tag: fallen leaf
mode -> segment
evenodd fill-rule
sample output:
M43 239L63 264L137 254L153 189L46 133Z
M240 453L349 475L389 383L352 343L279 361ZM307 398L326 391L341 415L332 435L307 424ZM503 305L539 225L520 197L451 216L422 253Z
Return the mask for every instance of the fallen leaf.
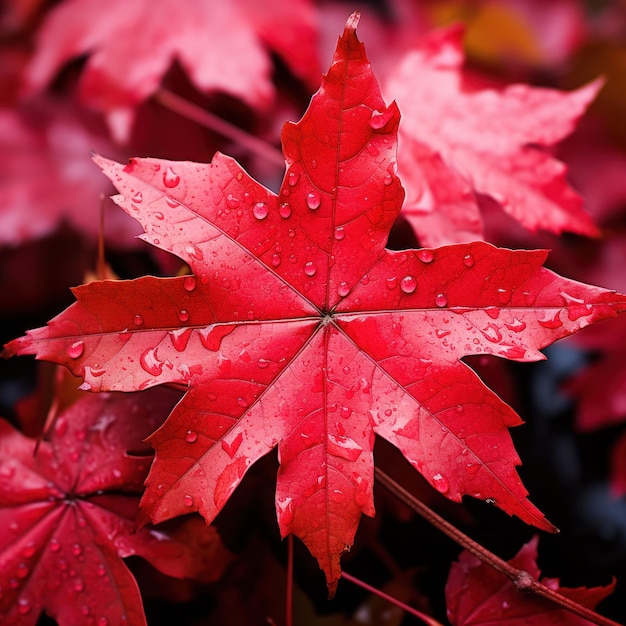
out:
M482 241L433 249L393 251L385 248L389 230L400 211L404 193L395 172L398 108L384 104L362 44L356 39L357 14L349 19L329 71L303 119L282 129L287 170L278 196L256 182L232 159L218 153L210 164L135 158L124 165L96 156L96 161L121 192L114 200L144 226L143 239L186 260L193 276L96 282L75 289L77 302L44 327L6 345L4 355L27 354L64 364L85 379L84 389L130 391L173 382L190 388L165 423L149 440L157 451L141 507L156 522L198 510L209 522L217 515L253 463L278 445L279 465L275 506L282 535L298 535L321 564L332 593L340 576L340 554L351 547L361 513L374 516L372 447L376 433L394 444L435 489L457 502L466 494L493 502L505 511L548 531L554 528L530 502L514 467L520 463L507 430L522 420L488 388L461 359L470 354L489 354L523 362L544 359L540 349L588 324L626 310L625 297L563 278L542 267L547 252L498 249Z

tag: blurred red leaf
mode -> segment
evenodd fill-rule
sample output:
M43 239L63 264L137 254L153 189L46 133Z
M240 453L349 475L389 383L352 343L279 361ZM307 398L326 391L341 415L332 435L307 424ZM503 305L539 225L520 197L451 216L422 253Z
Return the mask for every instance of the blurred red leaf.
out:
M193 84L202 91L220 90L239 98L255 109L266 109L273 96L270 57L263 44L280 55L295 74L317 82L318 66L315 54L315 32L313 7L310 0L271 0L262 4L248 0L221 2L202 0L182 4L174 0L165 0L155 3L150 0L65 0L49 11L38 36L36 51L25 77L27 91L33 93L45 88L68 61L85 54L89 55L81 80L81 92L84 103L105 113L110 127L117 140L126 142L134 117L134 108L156 91L163 77L174 61L179 61Z
M75 228L95 240L100 230L100 195L110 188L93 169L89 157L91 149L112 151L111 143L102 135L83 122L77 109L52 100L42 100L20 109L0 109L0 194L2 198L2 209L0 213L0 245L16 245L51 234L64 222L68 222ZM110 212L105 221L105 230L108 242L113 245L131 245L136 228L132 221L116 212Z
M470 75L463 71L462 30L459 26L431 33L418 49L408 53L385 83L386 92L396 98L403 117L399 138L398 167L407 191L407 199L403 212L414 228L423 245L433 246L482 238L482 224L477 194L490 196L504 210L530 230L544 229L559 233L565 230L586 235L597 235L597 229L582 207L582 199L566 183L566 167L548 153L548 149L572 131L576 122L599 90L601 83L597 81L570 93L518 84L502 88L486 88L475 83Z

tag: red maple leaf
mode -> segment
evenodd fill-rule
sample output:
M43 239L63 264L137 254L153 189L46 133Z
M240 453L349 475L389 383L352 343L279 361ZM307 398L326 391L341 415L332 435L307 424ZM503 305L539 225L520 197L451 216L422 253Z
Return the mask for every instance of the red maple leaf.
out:
M433 246L482 238L483 230L479 199L481 194L491 197L502 208L529 230L545 229L559 234L564 230L586 235L597 235L597 229L582 207L582 198L567 185L565 165L552 157L546 150L571 132L576 122L601 87L597 81L571 93L519 84L501 88L480 88L463 70L462 29L454 27L432 33L419 48L408 53L385 83L385 90L397 100L404 119L400 131L399 170L407 190L407 200L403 212L414 228L423 245Z
M201 0L183 5L175 0L165 0L155 3L150 0L113 0L103 3L98 0L66 0L48 13L38 37L36 53L25 75L26 90L33 92L43 89L67 61L85 54L90 54L81 82L81 94L85 103L104 112L115 137L123 142L127 139L136 106L156 91L162 78L175 60L180 62L193 84L202 91L221 90L241 99L256 109L268 107L273 94L270 59L262 43L280 55L296 75L317 81L318 65L315 56L315 36L313 8L310 0L275 0L261 4L248 0L221 2Z
M139 554L167 575L179 577L218 577L227 561L226 552L213 528L201 535L178 529L173 533L146 527L137 531L138 500L152 455L135 456L128 450L136 450L142 438L159 423L178 397L165 390L153 390L146 396L110 394L84 397L64 412L57 421L50 441L42 443L34 456L35 440L23 436L4 421L0 421L0 586L0 620L4 625L34 626L43 610L65 626L92 622L101 626L116 624L140 625L146 623L138 586L121 558ZM200 536L208 545L199 550Z
M141 505L155 522L197 510L208 520L213 520L253 463L278 445L279 464L275 507L282 535L297 534L318 560L333 591L340 574L340 554L351 546L361 513L374 515L372 449L376 433L394 444L437 490L456 502L465 494L494 502L505 511L546 530L553 528L530 502L514 467L520 463L507 430L522 420L460 360L469 354L491 354L519 361L544 359L539 349L593 321L616 315L626 308L624 296L562 278L541 267L547 253L498 249L482 241L434 249L394 251L385 248L389 230L400 211L404 193L394 170L399 109L384 104L363 47L355 35L357 15L349 19L329 71L302 120L282 129L287 171L278 196L251 179L234 160L217 153L211 164L133 158L124 166L97 156L96 160L119 190L116 202L143 225L145 240L186 260L194 274L186 277L94 282L74 290L78 301L44 327L6 345L5 354L31 354L69 366L93 390L137 390L164 383L182 383L190 388L166 422L149 440L157 452Z
M449 619L454 626L484 626L496 624L517 624L525 626L585 626L593 623L575 615L550 601L527 594L522 594L506 576L483 563L467 551L463 551L451 568L445 591ZM561 587L558 578L544 578L541 582L546 586L587 607L593 608L613 591L615 582L604 587L586 588L569 588ZM534 537L509 562L512 566L529 573L534 579L539 579L540 571L536 564L538 538Z

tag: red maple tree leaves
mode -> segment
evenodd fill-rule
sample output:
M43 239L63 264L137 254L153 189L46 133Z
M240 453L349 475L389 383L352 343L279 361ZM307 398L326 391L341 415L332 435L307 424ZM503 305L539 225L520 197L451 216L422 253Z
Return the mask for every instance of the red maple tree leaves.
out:
M34 455L35 441L20 434L4 421L0 421L0 569L0 620L4 624L34 625L44 610L63 626L92 622L101 626L116 624L146 624L136 580L121 559L132 555L142 556L164 573L178 577L198 577L204 580L219 577L229 558L214 529L196 530L193 542L182 528L174 532L145 527L138 531L136 522L140 493L152 456L138 449L141 438L158 425L177 398L177 394L159 388L139 397L107 394L83 397L63 413L57 421L50 442L44 441ZM182 530L182 540L176 536Z
M85 379L84 389L130 391L173 382L189 388L166 422L149 439L157 451L141 506L155 522L197 510L211 522L254 462L277 446L280 464L276 490L276 509L281 533L300 536L324 570L332 592L340 575L340 554L351 546L361 514L374 515L372 446L376 434L393 443L437 491L458 502L464 494L484 499L544 530L554 528L530 502L514 467L520 463L507 429L522 422L460 359L471 354L490 354L518 361L542 360L540 349L588 324L626 310L626 299L612 292L562 278L542 267L547 252L510 251L479 242L429 249L394 251L385 248L389 230L401 209L404 194L395 167L399 111L395 104L386 107L356 31L357 16L349 19L329 71L300 123L285 125L282 138L288 169L277 195L250 178L235 161L218 153L210 164L136 158L124 166L97 156L96 161L121 192L114 200L144 227L143 239L187 261L193 276L96 282L75 289L77 302L44 327L8 344L4 354L31 354L63 364Z
M145 0L116 0L103 4L97 0L67 0L50 11L39 34L36 53L26 73L26 87L31 92L43 89L67 61L84 54L91 54L80 85L82 98L88 105L104 112L115 137L120 140L127 140L136 106L156 91L163 77L175 60L181 64L195 86L204 91L221 90L240 98L254 108L267 108L273 95L269 57L263 43L280 55L295 73L311 81L317 77L314 19L309 0L272 0L271 7L246 0L224 3L200 0L181 7L176 1L166 0L155 4ZM275 23L281 23L284 28L275 28Z
M399 171L407 190L407 200L403 212L414 228L423 245L432 246L483 238L483 225L480 208L482 196L488 196L517 221L530 230L545 229L559 233L565 230L586 235L597 235L597 229L583 208L583 199L566 183L566 166L546 150L571 133L577 120L596 95L601 85L599 80L571 93L519 84L503 88L483 85L463 69L462 28L453 27L432 33L418 48L406 54L385 82L386 92L397 99L404 120L400 128Z

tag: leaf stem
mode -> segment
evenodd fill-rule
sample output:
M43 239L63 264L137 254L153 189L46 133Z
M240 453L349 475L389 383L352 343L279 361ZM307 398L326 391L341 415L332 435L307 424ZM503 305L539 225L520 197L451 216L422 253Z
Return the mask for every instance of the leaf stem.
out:
M282 169L285 167L285 159L281 152L266 142L250 134L216 115L164 88L159 88L154 97L156 101L166 108L219 134L244 147L250 152L278 166Z
M376 467L375 472L376 479L387 489L413 510L434 526L476 557L510 579L518 590L531 593L554 602L569 611L600 626L622 626L618 623L613 621L545 586L524 570L517 569L476 542L440 516L407 491L388 475Z
M288 553L287 560L286 591L286 595L285 612L286 612L285 621L286 626L292 626L293 614L293 555L294 551L293 540L293 535L289 534L287 540Z
M416 609L378 589L343 571L341 577L384 599L414 616L422 620L428 626L443 626L442 624L429 616L422 613Z

